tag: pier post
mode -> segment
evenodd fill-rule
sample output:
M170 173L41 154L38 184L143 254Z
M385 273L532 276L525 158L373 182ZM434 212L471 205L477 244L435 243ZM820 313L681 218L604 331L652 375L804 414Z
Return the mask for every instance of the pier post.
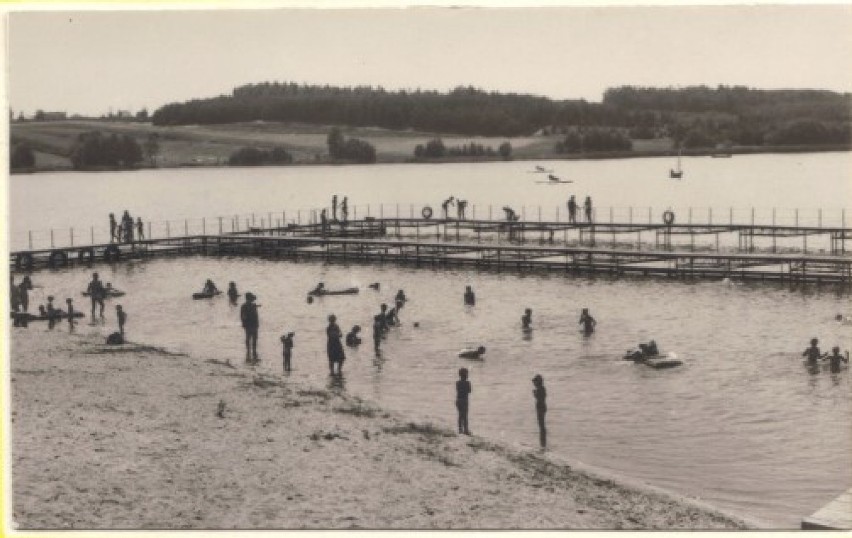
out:
M688 209L688 224L692 225L692 215L693 213L692 209L694 209L690 206Z
M52 228L50 230L50 243L52 249L54 246L54 232Z
M708 224L711 225L712 225L713 221L712 214L712 207L708 207Z
M190 235L188 233L188 221L189 220L185 219L185 231L184 235L186 236Z
M168 220L166 222L166 234L167 238L170 238L170 224Z
M72 226L70 229L70 246L73 247L74 245L74 230Z
M493 220L492 217L492 207L490 204L488 207L488 219L489 221Z
M795 210L795 226L798 227L799 219L799 210L797 207Z
M821 228L822 228L822 208L819 208L818 211L818 227Z
M633 218L633 208L631 205L629 208L629 224L633 225L632 224Z
M90 230L91 243L92 245L95 243L94 238L94 227L92 226L91 225ZM150 222L148 223L149 229L149 239L150 237Z
M755 223L755 209L753 206L751 209L751 226L753 227Z
M151 223L149 220L147 223L148 230L148 234L147 236L149 240L152 239L153 239L151 232L152 226L151 228Z
M223 231L222 221L223 223L222 217L218 217L218 221L219 235L222 235Z
M253 212L251 215L251 225L254 226L255 222L255 215Z
M202 217L202 235L206 235L206 217Z
M28 239L29 249L31 250L33 249L32 232L33 231L28 231Z
M271 229L273 226L273 224L272 215L270 211L268 214L268 224Z
M368 218L371 214L371 209L370 204L367 204L367 216Z

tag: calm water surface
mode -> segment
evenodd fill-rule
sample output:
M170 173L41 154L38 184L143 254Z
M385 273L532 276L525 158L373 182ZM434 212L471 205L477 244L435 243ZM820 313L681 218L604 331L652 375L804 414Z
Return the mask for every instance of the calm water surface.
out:
M369 343L371 316L402 287L411 300L402 312L403 326L392 331L378 359L368 344L347 356L344 389L418 418L454 425L453 386L460 365L472 369L471 425L474 433L529 446L537 441L530 377L539 372L547 383L550 451L702 499L739 514L758 517L777 527L798 528L799 521L852 484L850 372L809 374L799 356L811 337L820 337L822 347L852 348L852 328L833 321L835 313L852 314L849 297L827 288L788 289L780 286L595 279L362 266L339 266L254 260L189 258L99 267L106 280L129 293L121 302L129 313L129 339L238 363L244 358L237 310L224 300L193 301L188 298L210 276L222 287L230 280L260 296L262 369L280 372L280 334L296 331L293 377L321 385L328 383L324 330L328 313L335 313L344 329L359 323ZM10 246L26 247L29 232L44 246L53 227L57 244L73 226L78 236L105 238L107 213L127 210L153 224L155 235L162 235L167 220L173 230L216 222L216 216L280 214L328 205L331 193L348 194L359 214L388 215L416 212L426 202L436 208L450 194L469 199L479 218L507 203L534 219L540 206L545 218L553 218L569 194L593 197L604 221L611 206L617 219L626 220L630 206L639 215L675 207L679 221L692 206L696 220L726 221L732 208L736 221L747 222L754 206L759 220L769 222L774 207L778 221L791 223L798 207L800 222L816 223L822 207L824 223L839 225L852 194L852 153L822 154L737 156L731 159L686 158L684 181L668 180L669 159L563 162L180 170L14 176L10 183ZM37 273L32 303L44 302L44 293L80 298L91 271L84 269ZM651 338L686 361L682 368L654 371L619 360L625 350ZM362 286L362 294L322 299L308 306L304 295L319 280L329 288ZM575 183L557 186L537 184L532 164L542 164ZM584 306L599 320L597 333L586 339L578 332L577 317ZM461 346L483 344L489 349L481 364L456 358ZM15 332L17 350L47 328L36 324ZM533 308L534 332L526 340L519 329L524 307ZM465 309L460 296L468 283L478 292L477 307ZM113 311L107 327L81 324L78 331L105 335L115 327ZM381 293L365 288L374 280L382 283ZM37 361L23 351L13 361Z
M454 384L459 366L469 367L473 386L470 423L475 434L533 447L537 438L530 378L539 372L547 382L550 451L708 501L736 513L759 518L774 526L796 528L800 520L852 484L849 372L810 374L799 356L810 338L817 335L824 346L852 347L852 327L836 324L833 314L849 310L849 297L826 290L794 290L771 286L731 286L718 282L692 284L647 280L615 280L408 269L394 267L344 266L252 260L191 258L99 267L104 278L129 293L121 301L129 316L128 337L132 340L242 364L244 353L238 310L224 299L194 302L189 296L208 276L221 285L232 279L258 295L261 308L260 369L281 373L280 334L295 331L294 378L328 385L324 330L328 314L335 313L344 331L356 323L363 327L366 344L346 357L345 390L418 418L454 425ZM390 302L399 287L412 299L401 312L402 326L392 330L378 359L370 345L370 320L381 302ZM43 301L43 293L79 298L80 307L88 306L79 295L89 279L88 269L36 273L35 305ZM651 338L686 361L681 368L657 371L619 360L625 350ZM359 296L325 297L307 305L304 294L319 280L330 288L362 286ZM586 339L578 332L577 318L581 307L588 307L599 322L596 334ZM455 356L460 347L480 344L489 348L484 362L463 361ZM35 324L14 334L18 350L47 327ZM526 339L519 328L524 306L533 308L534 332ZM106 326L79 325L79 332L105 335L116 327L112 310ZM469 283L477 293L476 307L462 306L462 292ZM13 360L18 364L38 360L22 351ZM382 282L380 293L366 288L373 281Z

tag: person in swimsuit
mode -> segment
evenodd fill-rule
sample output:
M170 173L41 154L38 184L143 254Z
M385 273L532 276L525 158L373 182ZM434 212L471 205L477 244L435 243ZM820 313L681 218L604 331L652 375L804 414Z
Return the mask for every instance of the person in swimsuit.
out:
M336 322L336 315L331 315L327 317L329 323L326 330L327 336L327 351L330 373L332 375L342 375L342 365L345 360L345 356L343 347L341 343L341 339L343 335L341 330ZM337 367L335 372L335 364Z
M468 372L467 368L460 368L458 373L459 379L456 383L456 399L455 403L458 411L458 428L460 434L470 435L468 420L469 404L469 396L472 391L472 386L468 378Z
M583 325L583 331L584 335L589 336L594 332L596 324L596 320L590 315L587 308L583 308L582 311L581 316L579 320L579 324Z
M280 338L283 345L283 368L285 372L291 372L291 359L292 349L294 345L294 333L290 332Z
M531 379L534 386L533 395L535 399L535 408L539 428L540 446L544 449L546 446L546 439L547 435L545 423L545 415L547 410L546 401L546 391L543 382L542 376L537 374Z

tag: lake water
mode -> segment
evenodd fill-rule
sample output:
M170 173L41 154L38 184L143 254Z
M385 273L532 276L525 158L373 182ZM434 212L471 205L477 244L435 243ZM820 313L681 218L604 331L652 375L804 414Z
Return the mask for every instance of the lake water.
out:
M129 316L129 339L241 364L244 354L237 310L225 300L193 301L188 298L209 276L222 286L231 280L258 295L261 306L261 369L281 372L279 335L296 331L293 377L321 385L328 384L324 329L327 314L336 313L343 329L361 324L366 343L345 362L345 389L417 418L454 425L454 382L460 365L472 370L471 428L476 434L533 447L537 438L530 378L541 373L548 389L549 451L701 499L735 513L759 518L776 527L797 528L800 520L852 485L850 371L808 373L799 356L811 337L820 337L822 347L852 348L852 328L834 322L835 313L851 313L848 293L829 288L664 281L486 273L358 265L349 266L238 259L188 258L99 266L103 278L129 293L121 301ZM117 174L57 174L13 177L10 192L12 231L88 226L107 209L130 211L152 221L315 208L327 204L330 193L346 193L363 208L435 205L450 194L468 198L482 211L511 202L529 207L563 204L565 192L594 196L600 207L731 207L750 213L749 207L822 210L838 216L852 189L850 153L811 155L777 155L684 160L685 180L676 183L665 178L670 161L659 159L540 163L577 182L556 187L535 184L530 163L164 171ZM402 311L403 326L392 330L378 359L369 344L371 316L401 288L412 299ZM32 303L43 303L45 293L80 298L91 270L78 268L37 274ZM651 338L685 361L680 369L654 370L619 360L625 350ZM304 294L320 280L329 288L361 286L360 295L323 298L309 305ZM586 306L599 321L597 333L586 339L578 332L577 317ZM481 344L489 348L484 362L463 361L455 356L460 347ZM18 350L47 327L34 324L14 333ZM524 307L532 307L534 331L526 339L519 328ZM107 326L80 324L78 331L106 334L115 327L112 311ZM477 307L464 308L461 297L465 284L477 291ZM383 285L379 293L365 287L376 280ZM22 351L13 362L36 360Z

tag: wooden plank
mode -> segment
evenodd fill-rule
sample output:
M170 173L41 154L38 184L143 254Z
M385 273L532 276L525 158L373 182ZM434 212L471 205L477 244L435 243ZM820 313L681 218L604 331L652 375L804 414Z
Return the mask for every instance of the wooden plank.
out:
M821 508L816 512L810 516L803 519L801 524L801 528L807 530L848 530L852 529L852 488L851 488Z

